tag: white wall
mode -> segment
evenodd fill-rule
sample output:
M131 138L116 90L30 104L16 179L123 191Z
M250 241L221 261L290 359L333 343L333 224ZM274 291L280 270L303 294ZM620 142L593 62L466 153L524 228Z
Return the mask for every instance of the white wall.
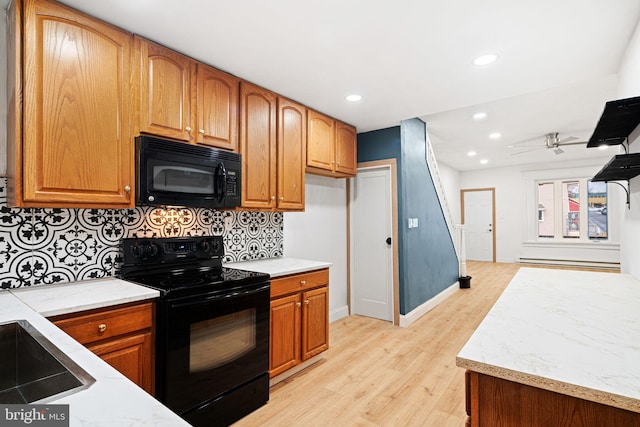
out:
M306 197L304 212L288 212L284 214L284 256L324 261L333 263L330 269L329 302L330 322L348 316L347 293L347 199L346 193L347 180L330 178L307 174L305 187Z
M619 228L610 222L609 237L608 242L584 242L568 245L559 244L542 246L533 241L531 230L535 225L532 215L536 214L535 205L531 202L534 192L534 183L536 179L558 179L568 177L584 177L593 176L608 159L604 158L602 160L568 161L556 166L552 164L534 164L460 172L460 189L487 188L495 188L496 218L495 230L496 234L496 262L517 262L520 257L585 260L609 262L618 262ZM614 185L609 184L610 202L610 218L618 214L623 203Z
M457 170L445 164L438 162L438 168L446 200L450 210L451 218L454 224L461 224L460 201L460 172Z
M625 210L621 233L621 269L623 273L631 274L640 280L640 177L636 177L630 181L631 199L631 205L629 210ZM618 99L640 96L640 22L625 52L618 74ZM630 152L640 153L640 128L636 128L629 138L630 144Z

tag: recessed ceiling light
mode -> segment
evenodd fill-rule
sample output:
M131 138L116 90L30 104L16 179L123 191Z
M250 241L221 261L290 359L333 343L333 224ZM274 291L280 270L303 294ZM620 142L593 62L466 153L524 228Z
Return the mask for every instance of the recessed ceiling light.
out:
M357 102L361 100L363 96L355 94L352 94L345 97L346 100L352 102Z
M487 164L488 162L488 160L486 159L481 159L480 162L482 164Z
M481 120L485 118L486 118L487 114L483 112L478 112L480 113L476 113L473 115L473 119L477 120Z
M470 157L472 157L476 155L476 152L474 151L470 151L466 154Z
M499 55L495 54L486 54L477 57L473 60L473 64L477 66L483 66L488 65L496 61Z
M605 144L601 144L603 145L599 145L598 148L600 150L607 150L609 146Z
M497 132L493 132L495 133L491 133L489 136L490 139L499 139L501 136L501 134Z

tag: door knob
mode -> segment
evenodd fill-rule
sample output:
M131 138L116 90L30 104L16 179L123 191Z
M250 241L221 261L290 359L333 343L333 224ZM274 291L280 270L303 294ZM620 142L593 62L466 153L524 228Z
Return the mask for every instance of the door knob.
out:
M391 237L389 237L386 239L386 243L389 245L391 245L392 241Z

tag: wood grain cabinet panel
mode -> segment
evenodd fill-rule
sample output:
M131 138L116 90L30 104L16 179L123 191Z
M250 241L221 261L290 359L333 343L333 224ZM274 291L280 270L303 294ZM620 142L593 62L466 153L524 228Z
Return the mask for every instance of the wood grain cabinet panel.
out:
M328 283L329 273L327 269L304 273L273 279L271 283L271 342L270 377L272 378L315 356L328 349L329 342L328 329Z
M322 287L302 293L303 302L302 339L303 346L302 353L302 359L306 360L328 349L328 287Z
M355 176L357 172L357 163L356 152L357 138L356 131L354 127L341 122L336 121L335 152L335 172L344 176Z
M195 71L195 62L189 58L165 47L136 36L135 41L139 57L140 72L139 91L139 107L140 115L139 132L162 136L188 142L191 141L192 107L191 85L192 75Z
M115 27L54 2L41 0L14 1L9 11L9 80L8 151L9 203L14 206L98 207L133 207L133 154L130 117L132 113L131 73L132 35Z
M241 101L240 136L240 152L242 156L242 207L261 209L276 208L276 126L277 98L276 94L253 84L242 81L240 92Z
M301 346L300 342L301 336L301 298L300 294L296 294L271 300L271 326L270 349L270 377L273 377L295 366L301 362Z
M197 64L196 98L197 102L197 136L196 140L198 144L238 151L238 134L239 96L239 79L203 64Z
M308 120L307 161L306 166L330 172L329 173L333 172L335 153L335 140L334 119L312 110L308 110L307 114Z
M475 372L468 372L466 384L467 390L467 413L471 415L466 424L475 427L485 426L506 427L528 427L551 426L577 427L626 426L640 426L640 414L595 402L522 384Z
M143 389L153 395L154 387L154 359L153 354L154 332L153 321L154 307L153 303L145 303L131 304L57 316L49 319L69 335L85 346Z
M304 162L306 150L306 107L284 98L278 96L278 123L277 146L277 208L284 210L303 210L305 205L305 171Z

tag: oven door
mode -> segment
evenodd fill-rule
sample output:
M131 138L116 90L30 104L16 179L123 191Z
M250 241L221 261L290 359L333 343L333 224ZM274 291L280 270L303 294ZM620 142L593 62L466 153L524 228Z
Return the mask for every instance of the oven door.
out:
M164 321L160 323L165 331L158 330L160 341L165 349L158 348L157 368L160 398L174 411L181 413L239 386L268 371L269 357L269 283L265 282L222 294L203 295L168 301L164 304Z

